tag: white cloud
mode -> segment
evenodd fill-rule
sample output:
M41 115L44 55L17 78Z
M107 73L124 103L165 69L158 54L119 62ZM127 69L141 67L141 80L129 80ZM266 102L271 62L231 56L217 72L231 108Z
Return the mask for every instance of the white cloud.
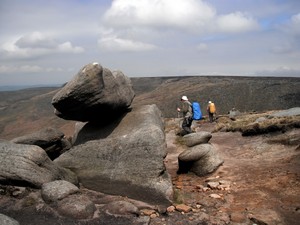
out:
M44 72L59 72L63 71L63 69L58 67L59 68L47 67L43 67L35 65L22 65L16 66L0 65L0 74L20 73L37 73Z
M175 42L184 36L192 35L193 36L204 36L212 34L221 34L245 32L255 30L259 27L257 22L252 17L245 13L238 12L222 15L218 15L214 7L206 2L201 0L114 0L110 8L105 12L101 22L102 26L101 31L102 35L98 42L98 46L109 50L111 47L113 51L133 50L138 51L153 49L154 45L158 46L159 41L161 44L163 39L169 41L169 43Z
M232 13L225 15L218 16L216 20L216 29L221 31L228 32L243 32L255 30L259 28L259 27L256 21L252 18L243 14L244 13L238 12L234 12L236 13Z
M130 28L133 26L146 26L155 28L159 27L176 28L180 28L186 31L191 31L200 33L204 33L208 31L219 32L242 32L257 29L258 25L256 21L250 16L246 15L246 13L238 12L222 15L218 15L214 7L203 1L199 0L121 0L113 1L110 9L106 11L103 18L104 23L117 28L124 27Z
M147 51L152 50L156 48L154 45L146 43L135 41L127 39L119 38L115 36L106 36L108 37L104 37L98 40L98 44L99 48L105 51L126 51L130 52Z
M285 25L284 29L287 33L291 34L294 38L300 38L300 13L297 14L292 16L289 21L288 24Z
M32 33L23 35L23 36L18 39L15 43L16 46L20 48L43 48L50 49L55 48L57 44L56 43L53 39L39 32L34 32Z
M206 3L201 1L191 0L163 0L165 1L157 0L114 0L111 7L105 14L104 17L105 22L112 25L117 26L123 26L142 25L158 27L163 27L167 26L176 27L186 28L194 25L195 23L200 24L204 24L208 20L214 17L216 11Z
M56 49L60 52L65 53L79 53L84 52L84 48L76 46L72 46L71 42L65 42L63 43L58 45Z
M271 50L273 53L280 54L292 53L294 49L293 48L291 44L289 43L281 43L278 45L273 47Z
M196 48L198 51L203 52L207 52L208 50L208 48L207 44L203 43L201 43L197 45Z
M0 55L3 58L11 58L15 59L26 58L33 58L41 56L46 55L57 53L80 53L84 51L84 48L76 46L72 46L71 42L60 43L48 36L39 32L35 32L28 34L24 35L10 42L7 42L2 45L0 49Z

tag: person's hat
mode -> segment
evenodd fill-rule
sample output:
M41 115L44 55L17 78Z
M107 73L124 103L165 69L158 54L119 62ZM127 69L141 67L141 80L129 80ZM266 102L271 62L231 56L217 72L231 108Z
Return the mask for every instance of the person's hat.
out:
M209 102L209 104L213 102L209 101L208 104Z
M188 100L187 96L182 96L181 100L188 101Z

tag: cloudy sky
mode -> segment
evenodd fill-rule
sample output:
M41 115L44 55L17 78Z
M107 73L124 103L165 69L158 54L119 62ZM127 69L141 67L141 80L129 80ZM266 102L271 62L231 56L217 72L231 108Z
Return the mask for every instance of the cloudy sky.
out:
M294 0L50 0L0 0L0 85L25 84L60 84L68 81L86 64L92 62L98 62L103 66L113 70L119 69L128 77L147 76L209 75L291 76L300 77L300 0Z

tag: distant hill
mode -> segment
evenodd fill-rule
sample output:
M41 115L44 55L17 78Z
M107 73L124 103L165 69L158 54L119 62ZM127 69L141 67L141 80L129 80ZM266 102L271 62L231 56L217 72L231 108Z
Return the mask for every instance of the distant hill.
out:
M157 77L131 78L136 95L132 104L133 107L138 105L151 104L156 104L161 110L164 117L177 117L177 113L176 109L180 104L180 99L182 95L187 95L191 101L198 101L201 105L203 114L206 114L205 110L208 99L215 102L219 114L225 114L234 107L242 112L274 110L292 108L300 105L300 78L264 77L249 77L199 76L186 76L184 77ZM59 89L58 87L40 87L14 91L4 91L0 92L0 139L4 139L8 140L49 126L55 127L60 129L67 135L72 135L75 121L66 121L55 116L54 109L51 104L51 99Z
M182 95L186 95L192 101L199 101L203 113L206 114L205 110L208 100L215 102L219 114L227 114L230 109L235 108L243 112L250 111L259 111L285 109L300 106L300 78L262 77L250 77L198 76L193 76L189 77L132 78L134 89L137 90L137 95L134 100L134 104L157 104L162 111L165 117L177 117L176 109L180 104L180 99Z

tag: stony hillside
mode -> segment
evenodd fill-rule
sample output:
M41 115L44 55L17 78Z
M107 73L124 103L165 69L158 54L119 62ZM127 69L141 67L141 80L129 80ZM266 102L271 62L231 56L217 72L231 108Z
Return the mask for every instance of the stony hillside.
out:
M202 77L191 77L147 78L132 78L134 86L137 91L137 96L134 101L135 104L149 104L153 103L157 104L162 111L165 117L173 118L177 116L176 108L180 103L180 99L182 95L187 95L191 101L198 101L201 106L203 114L208 101L211 100L215 102L219 114L225 114L234 107L242 112L274 110L275 109L285 109L295 107L300 105L300 78L272 78L250 77Z
M162 112L164 117L171 118L177 117L177 113L176 109L180 102L181 95L187 95L191 101L198 101L201 105L202 111L205 116L206 101L211 100L215 102L219 114L225 114L234 107L242 112L276 110L292 108L300 105L300 78L278 78L244 77L228 77L190 76L185 77L159 77L137 78L131 78L133 86L136 96L132 105L156 104ZM72 134L75 121L66 121L55 116L53 112L54 109L51 104L51 100L57 91L58 87L48 88L44 87L42 88L34 88L15 91L10 91L0 92L0 139L11 139L28 133L36 131L47 126L53 126L62 130L67 136Z

